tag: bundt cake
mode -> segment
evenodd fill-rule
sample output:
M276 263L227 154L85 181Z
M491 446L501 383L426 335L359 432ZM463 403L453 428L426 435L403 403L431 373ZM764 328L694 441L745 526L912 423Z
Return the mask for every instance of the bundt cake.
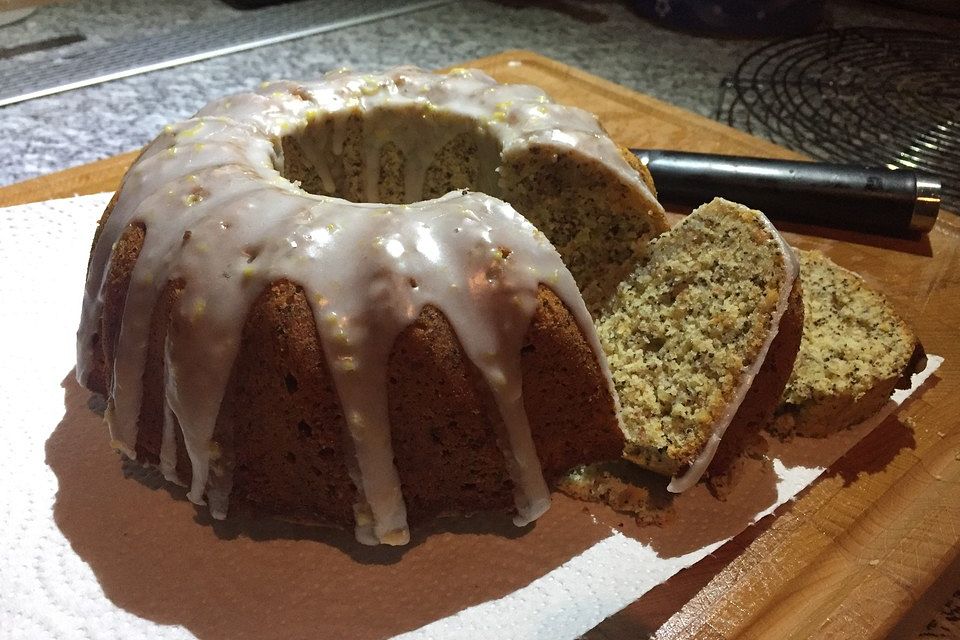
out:
M167 127L134 162L100 221L90 259L78 344L78 380L107 399L105 417L114 447L132 459L158 466L168 479L189 486L188 498L222 519L233 501L287 518L354 527L361 542L401 544L409 540L408 523L443 514L514 508L519 526L537 518L549 505L548 485L575 464L618 458L624 445L609 371L578 282L591 306L599 307L666 224L646 173L583 111L554 104L538 88L498 84L480 72L460 70L442 76L403 66L375 76L337 71L314 83L276 82L212 103L186 122Z
M804 312L803 335L795 365L769 429L781 435L825 436L862 421L880 409L900 381L908 388L910 374L922 368L925 359L923 350L915 334L881 294L869 288L858 275L839 266L818 251L800 251Z
M769 420L788 377L800 343L802 312L797 261L793 252L762 213L718 198L694 211L670 231L652 240L648 255L618 287L601 312L597 325L618 393L626 442L624 456L635 463L672 478L668 489L681 493L698 481L710 465L722 469L750 437Z

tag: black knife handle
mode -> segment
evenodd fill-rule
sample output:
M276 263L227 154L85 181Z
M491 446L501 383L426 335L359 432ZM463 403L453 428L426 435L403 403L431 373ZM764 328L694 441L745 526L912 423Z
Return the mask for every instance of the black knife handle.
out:
M635 150L634 153L647 165L654 179L660 201L666 205L695 207L718 196L761 210L770 218L818 225L892 234L930 230L936 221L940 203L940 182L936 177L908 170L863 167L848 165L766 159L660 150Z

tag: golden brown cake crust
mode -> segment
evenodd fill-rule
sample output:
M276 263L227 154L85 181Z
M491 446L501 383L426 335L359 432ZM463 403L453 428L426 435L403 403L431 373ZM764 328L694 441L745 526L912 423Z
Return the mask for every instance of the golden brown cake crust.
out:
M270 512L301 519L347 525L352 522L355 490L347 471L344 442L345 422L318 338L313 315L302 289L287 281L280 281L261 293L250 310L243 330L241 346L221 409L214 438L228 454L232 451L235 459L233 495Z

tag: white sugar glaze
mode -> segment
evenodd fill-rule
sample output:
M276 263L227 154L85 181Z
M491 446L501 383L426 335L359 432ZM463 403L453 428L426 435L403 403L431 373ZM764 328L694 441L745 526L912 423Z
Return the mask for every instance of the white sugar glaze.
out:
M594 327L571 275L547 239L508 204L481 193L458 192L408 205L376 204L381 136L365 130L364 193L372 203L352 203L338 198L309 194L284 177L280 140L319 118L334 119L332 138L324 142L335 154L344 147L344 120L352 114L391 116L396 134L389 138L404 152L408 200L420 197L425 167L445 140L404 134L404 117L422 118L422 106L466 117L496 140L497 150L486 162L482 188L497 193L496 163L533 142L595 158L657 206L656 200L589 113L552 104L538 88L498 84L478 71L457 71L444 77L404 66L375 76L336 72L315 83L276 82L263 85L257 92L224 98L208 105L189 121L167 127L131 167L91 257L78 340L78 379L88 382L113 246L133 223L145 227L145 240L132 275L123 313L106 416L115 447L134 458L151 313L167 282L182 280L183 291L172 312L165 349L166 407L159 464L165 476L176 481L175 421L181 428L193 472L188 498L200 505L206 500L214 517L225 518L232 474L212 436L249 307L268 284L285 279L302 286L312 308L323 349L347 420L354 456L347 462L360 499L355 507L357 538L366 543L404 544L408 539L406 515L387 422L386 365L394 340L429 304L441 310L492 390L508 431L504 451L515 489L516 524L531 522L549 507L549 497L531 437L521 395L520 350L543 283L556 293L578 321L616 398ZM311 157L325 188L333 183L322 153Z

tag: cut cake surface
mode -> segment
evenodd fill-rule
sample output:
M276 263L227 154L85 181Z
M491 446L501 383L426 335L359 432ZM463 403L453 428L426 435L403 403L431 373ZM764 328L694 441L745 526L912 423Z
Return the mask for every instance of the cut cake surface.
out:
M749 412L770 415L783 387L799 343L799 296L792 295L798 270L795 256L762 213L719 198L697 209L669 232L652 241L646 258L620 286L602 311L597 324L619 395L626 440L625 457L646 468L674 478L670 489L681 492L696 482L713 459L720 441L746 398L762 409ZM747 393L771 351L779 352L779 384L766 385L764 394ZM789 307L791 326L770 350Z

